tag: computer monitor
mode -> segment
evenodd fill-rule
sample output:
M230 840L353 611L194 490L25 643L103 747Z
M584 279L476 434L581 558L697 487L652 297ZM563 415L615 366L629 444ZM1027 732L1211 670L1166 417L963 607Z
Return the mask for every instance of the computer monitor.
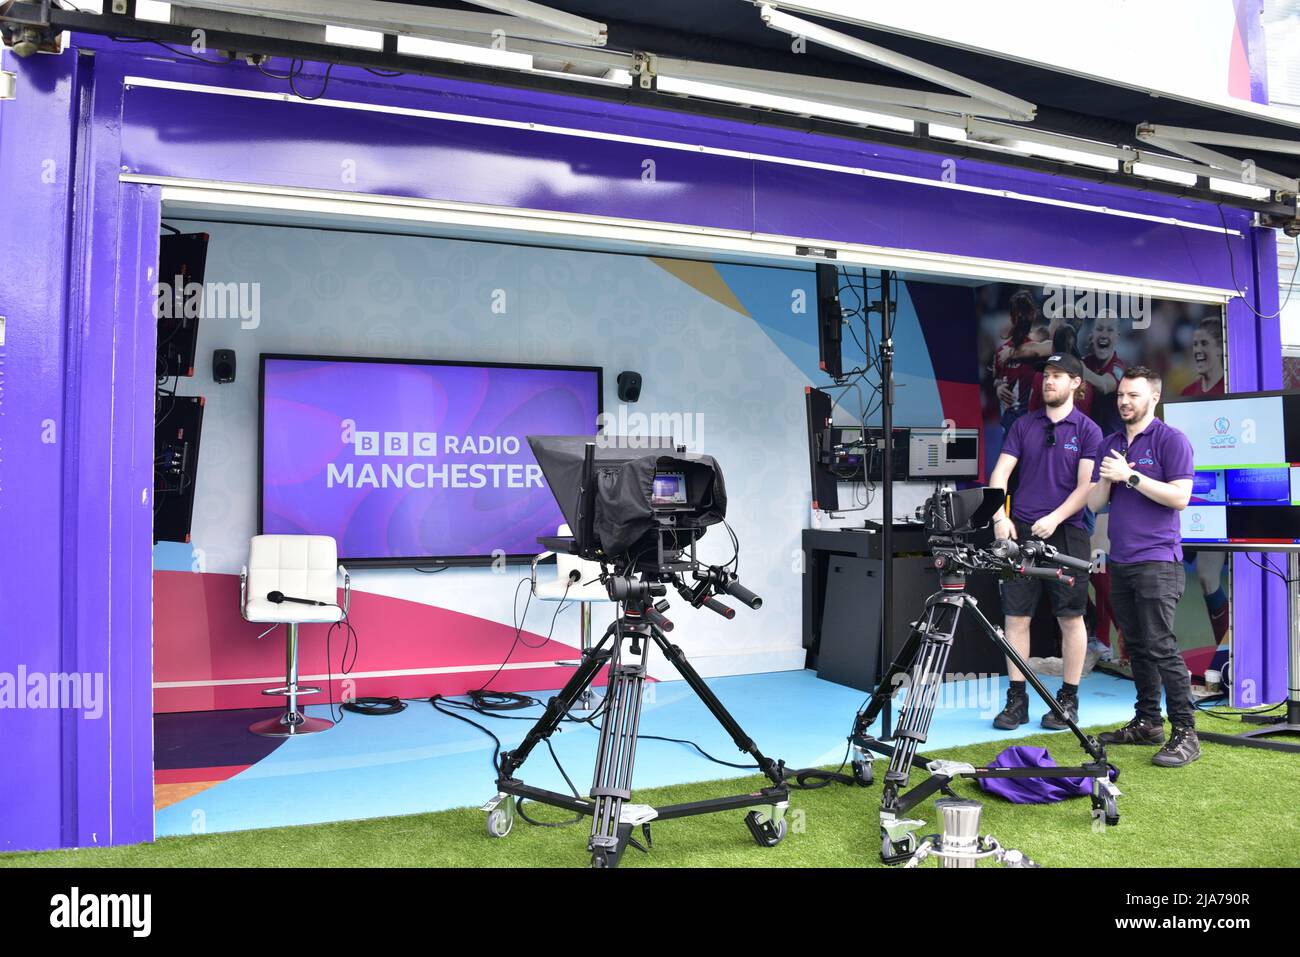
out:
M922 480L947 479L979 479L979 429L913 428L909 429L907 478Z
M1300 392L1271 391L1220 396L1168 398L1164 401L1163 419L1186 435L1192 444L1195 470L1190 504L1179 513L1183 542L1188 545L1246 549L1257 545L1260 550L1300 547Z

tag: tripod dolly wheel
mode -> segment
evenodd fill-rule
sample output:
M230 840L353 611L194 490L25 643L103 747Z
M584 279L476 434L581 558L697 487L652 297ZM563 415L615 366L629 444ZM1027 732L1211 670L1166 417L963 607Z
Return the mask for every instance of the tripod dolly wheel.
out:
M487 830L489 835L495 838L504 838L511 832L515 817L513 799L509 799L506 803L488 813L487 822Z
M1120 820L1116 796L1112 794L1102 794L1092 796L1092 804L1095 816L1097 811L1101 811L1107 826L1115 826L1119 824Z
M1104 800L1104 807L1105 823L1109 826L1119 825L1120 817L1117 806L1117 800L1112 796L1107 796Z
M787 824L784 815L774 818L759 811L751 811L746 816L745 821L756 843L761 847L775 847L783 840L787 832Z

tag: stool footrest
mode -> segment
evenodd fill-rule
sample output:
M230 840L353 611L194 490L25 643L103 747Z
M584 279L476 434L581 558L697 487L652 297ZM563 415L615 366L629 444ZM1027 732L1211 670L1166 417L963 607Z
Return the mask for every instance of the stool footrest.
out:
M296 688L296 691L288 686L282 686L274 688L262 690L260 694L274 696L287 696L291 694L303 695L319 693L321 689L317 687L309 686L300 686Z

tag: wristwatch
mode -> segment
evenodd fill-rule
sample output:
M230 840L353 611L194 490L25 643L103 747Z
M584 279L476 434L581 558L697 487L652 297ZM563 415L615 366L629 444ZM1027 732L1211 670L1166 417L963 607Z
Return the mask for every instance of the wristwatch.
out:
M1126 481L1126 484L1131 488L1136 489L1141 480L1141 476L1138 472L1133 472Z

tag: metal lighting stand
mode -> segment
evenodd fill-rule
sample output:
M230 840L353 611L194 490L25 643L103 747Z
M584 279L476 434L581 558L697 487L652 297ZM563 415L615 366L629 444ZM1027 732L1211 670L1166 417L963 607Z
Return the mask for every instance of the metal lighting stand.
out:
M893 441L892 430L894 398L892 373L893 361L892 322L893 304L890 297L891 271L882 271L880 275L881 291L880 307L881 323L881 337L879 351L881 374L882 433L884 444L882 463L881 579L882 599L881 631L877 656L877 672L887 657L892 634L893 526ZM887 700L882 725L883 736L890 737L891 706Z
M1288 549L1288 572L1287 576L1289 621L1288 634L1288 692L1283 715L1244 714L1242 722L1263 725L1257 729L1235 734L1226 734L1214 732L1198 732L1200 740L1221 744L1295 753L1300 753L1300 742L1272 740L1275 735L1300 735L1300 550ZM1205 550L1205 546L1197 544L1197 550ZM1228 549L1235 552L1242 549Z

